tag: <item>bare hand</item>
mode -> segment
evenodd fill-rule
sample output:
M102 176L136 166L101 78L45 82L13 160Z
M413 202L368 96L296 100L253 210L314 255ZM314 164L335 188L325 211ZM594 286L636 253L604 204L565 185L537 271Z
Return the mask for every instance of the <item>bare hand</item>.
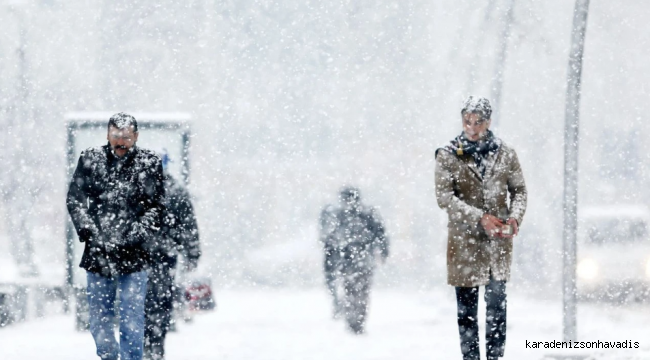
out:
M488 236L501 236L501 228L504 226L500 219L492 215L488 214L484 214L481 219L480 223L483 228Z

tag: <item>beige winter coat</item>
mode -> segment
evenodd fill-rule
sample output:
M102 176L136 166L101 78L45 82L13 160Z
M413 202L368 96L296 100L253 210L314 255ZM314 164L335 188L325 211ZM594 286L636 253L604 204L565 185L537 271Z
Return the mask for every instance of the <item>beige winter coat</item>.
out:
M500 145L497 151L485 160L485 176L483 180L471 154L459 156L443 149L439 150L436 157L436 194L438 205L448 213L447 273L449 285L461 287L473 287L485 285L489 282L490 271L496 280L509 280L512 255L513 239L489 237L479 223L482 216L486 213L502 218L512 217L521 225L527 204L527 193L523 174L515 151L497 138Z

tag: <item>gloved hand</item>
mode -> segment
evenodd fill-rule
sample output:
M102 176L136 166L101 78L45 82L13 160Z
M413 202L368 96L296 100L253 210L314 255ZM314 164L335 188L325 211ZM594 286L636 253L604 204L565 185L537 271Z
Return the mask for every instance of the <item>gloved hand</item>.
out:
M131 226L126 229L123 235L123 239L122 240L123 244L135 245L144 243L148 236L149 232L145 226L138 222L134 222Z
M80 243L81 242L86 242L90 240L93 236L94 235L92 231L93 230L91 230L87 228L82 228L84 229L79 230L78 235Z
M110 253L126 246L132 246L140 243L146 234L144 227L140 223L134 222L125 226L121 230L108 232L103 237L103 242L105 250Z

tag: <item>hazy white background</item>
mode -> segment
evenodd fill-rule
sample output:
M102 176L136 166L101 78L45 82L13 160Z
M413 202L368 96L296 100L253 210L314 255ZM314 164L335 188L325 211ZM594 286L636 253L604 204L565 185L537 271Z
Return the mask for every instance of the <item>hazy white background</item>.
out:
M365 201L380 208L392 241L392 258L377 276L378 286L436 287L444 285L445 214L436 206L434 194L434 151L460 132L459 105L468 93L490 96L508 1L405 1L369 0L317 1L155 1L4 0L0 2L0 194L0 268L11 268L11 263L33 261L40 271L64 282L64 199L67 188L64 113L71 111L183 111L192 114L191 187L195 199L204 252L199 272L212 276L215 287L284 286L321 286L321 255L317 244L316 221L322 205L334 201L339 186L347 182L360 186ZM503 89L494 131L518 151L529 189L529 210L517 241L512 285L523 290L553 296L560 293L564 104L573 1L515 1L503 77ZM580 204L648 203L648 160L649 59L650 5L643 0L591 2L584 61L580 154Z

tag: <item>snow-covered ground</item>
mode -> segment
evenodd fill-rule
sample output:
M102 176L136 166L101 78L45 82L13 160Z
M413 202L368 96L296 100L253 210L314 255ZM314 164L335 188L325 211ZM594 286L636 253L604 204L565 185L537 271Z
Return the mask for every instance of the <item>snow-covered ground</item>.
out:
M246 359L265 360L318 360L349 359L353 360L404 359L460 359L453 294L450 287L441 290L421 292L414 291L378 290L373 293L367 335L355 336L347 332L342 321L331 319L328 296L322 290L230 290L217 293L218 311L198 316L192 324L181 323L178 332L169 334L167 346L168 360ZM623 307L588 304L579 306L579 336L581 341L635 341L641 343L638 350L604 350L594 351L566 350L562 351L526 349L526 341L544 341L561 340L561 304L557 302L537 301L516 293L509 295L508 338L505 359L542 359L549 354L591 354L593 359L650 359L650 304L641 304ZM75 333L72 316L57 315L0 329L0 360L85 360L94 358L94 346L90 333ZM481 323L484 318L484 310L480 315ZM481 325L481 336L485 331Z

